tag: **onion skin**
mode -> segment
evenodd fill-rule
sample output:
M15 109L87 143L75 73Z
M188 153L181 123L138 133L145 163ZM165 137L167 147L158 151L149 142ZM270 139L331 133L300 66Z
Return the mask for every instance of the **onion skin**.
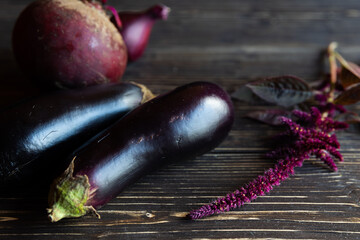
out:
M228 134L234 121L233 107L230 99L226 92L216 85L208 82L196 82L178 88L171 92L157 97L138 107L105 131L100 134L85 145L70 157L74 159L64 174L55 180L49 194L50 209L48 209L50 220L54 222L66 217L78 217L84 215L88 212L93 212L119 194L123 189L136 181L150 171L158 168L164 164L179 160L190 159L205 153L217 146Z
M102 9L100 3L76 0L37 0L29 5L19 16L14 27L12 40L15 57L20 67L32 80L40 85L74 88L119 81L124 73L127 63L127 53L126 46L119 32Z
M62 90L32 99L9 108L0 113L0 142L0 183L12 180L17 182L27 180L36 176L40 169L44 169L48 172L54 172L59 165L63 164L61 172L70 162L64 160L67 156L87 140L106 128L131 110L138 106L148 98L142 86L128 83L121 83L117 84L108 84L75 90Z
M164 5L155 5L144 11L136 12L119 12L118 14L122 25L119 29L127 47L128 55L128 60L131 62L135 61L142 56L147 46L151 33L154 24L158 19L166 20L170 11L170 8ZM117 26L116 21L113 16L112 21Z

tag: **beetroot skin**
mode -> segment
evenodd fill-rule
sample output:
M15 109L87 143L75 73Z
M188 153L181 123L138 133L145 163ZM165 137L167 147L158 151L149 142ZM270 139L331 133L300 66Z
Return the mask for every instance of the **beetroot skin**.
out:
M127 62L127 50L124 42L119 32L111 22L100 4L92 2L76 0L38 0L29 5L20 15L15 25L13 33L13 50L17 61L21 69L33 80L42 84L72 88L119 81L125 70Z

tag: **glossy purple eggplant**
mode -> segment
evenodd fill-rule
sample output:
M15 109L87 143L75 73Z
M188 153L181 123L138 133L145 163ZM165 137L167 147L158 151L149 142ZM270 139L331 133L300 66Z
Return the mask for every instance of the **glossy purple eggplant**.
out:
M150 171L158 168L164 164L179 160L193 158L209 151L218 145L228 134L232 126L234 118L232 103L227 93L217 85L207 82L195 82L178 88L166 94L159 96L136 108L112 126L94 138L71 156L73 161L61 177L55 180L49 194L49 218L54 222L66 217L78 217L84 215L88 212L93 212L119 194L123 189L136 181Z
M148 90L143 86L130 83L122 83L96 86L74 90L61 90L28 100L5 110L0 113L0 176L1 182L13 180L22 180L34 177L40 168L44 168L49 172L54 172L59 161L63 162L66 157L83 143L107 127L125 114L139 105L149 97ZM63 167L61 173L69 163L68 161Z

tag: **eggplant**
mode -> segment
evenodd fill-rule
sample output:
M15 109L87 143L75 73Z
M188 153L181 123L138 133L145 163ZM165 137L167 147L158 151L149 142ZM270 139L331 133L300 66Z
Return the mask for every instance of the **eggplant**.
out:
M160 167L164 164L179 160L190 159L205 153L213 149L228 135L234 120L233 105L227 93L217 85L209 82L196 82L179 87L168 93L157 97L139 106L103 132L99 134L75 152L68 158L73 159L64 173L54 181L49 193L49 217L52 222L68 217L80 217L89 212L96 213L96 210L118 195L124 188L135 182L147 173Z
M67 156L89 139L112 124L118 119L151 97L151 92L143 85L132 83L122 83L118 84L108 84L75 90L61 90L36 97L13 106L0 112L0 179L1 183L27 181L37 176L39 172L46 173L54 172ZM57 177L67 166L69 162L63 165L62 170L58 172ZM50 176L52 180L49 183L57 176Z

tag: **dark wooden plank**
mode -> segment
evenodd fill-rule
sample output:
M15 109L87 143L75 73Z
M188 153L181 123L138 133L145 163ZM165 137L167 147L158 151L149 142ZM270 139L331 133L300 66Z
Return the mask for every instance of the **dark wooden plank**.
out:
M329 173L327 169L309 162L292 177L266 196L260 198L255 202L247 205L242 209L196 222L190 223L182 218L188 210L207 202L211 199L234 189L262 172L260 167L270 167L272 164L263 159L261 154L230 154L208 154L196 160L183 163L174 164L144 178L139 182L125 191L98 212L102 215L101 221L89 216L80 219L71 219L55 224L46 223L45 219L33 217L40 215L36 211L28 210L23 210L19 207L1 212L5 215L1 230L3 236L10 239L12 234L16 237L21 236L15 233L20 230L24 237L31 236L37 239L48 239L51 234L66 234L60 237L92 237L100 235L106 239L128 236L132 239L168 238L181 239L185 237L204 238L208 237L219 238L247 237L250 231L253 237L282 237L298 239L321 238L326 234L332 238L350 236L355 237L359 234L356 230L359 226L359 214L358 205L350 194L352 187L346 186L342 181L348 178L342 176L346 166L342 166L339 173ZM10 230L15 221L20 223L16 232ZM359 166L357 161L348 163L350 167ZM6 198L1 198L1 206L6 206ZM22 203L20 199L10 199L13 204L17 202ZM20 219L14 219L20 214Z

